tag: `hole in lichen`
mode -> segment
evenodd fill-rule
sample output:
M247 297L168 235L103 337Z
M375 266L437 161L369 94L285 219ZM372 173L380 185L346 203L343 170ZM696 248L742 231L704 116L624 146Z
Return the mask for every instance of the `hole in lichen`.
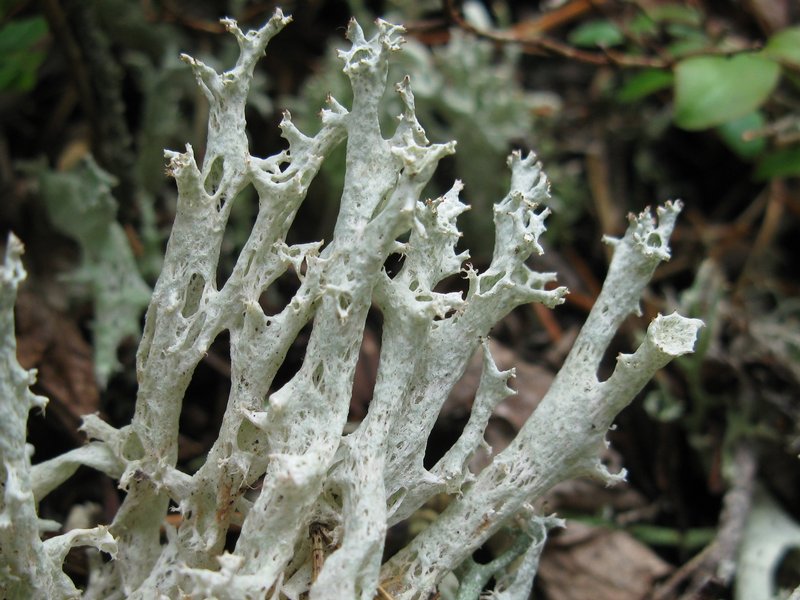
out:
M199 307L202 297L205 285L205 278L200 274L195 272L190 277L187 285L183 307L181 313L184 318L188 318L196 313Z
M352 299L350 294L346 292L339 292L337 300L338 306L341 313L348 313L349 309L352 302Z
M412 570L413 576L415 579L419 579L422 576L423 572L423 567L420 562L415 562L414 566Z
M324 373L324 365L321 361L315 365L311 375L311 380L313 385L318 388L322 380Z
M287 271L266 287L261 293L258 300L260 306L266 316L273 316L281 313L290 302L292 298L296 293L300 286L300 281L298 275L291 266Z
M307 346L313 327L313 323L309 323L299 333L289 348L278 369L274 377L271 387L273 391L279 389L289 381L299 370L304 360Z
M485 565L489 563L500 556L509 549L514 541L513 533L508 530L504 529L493 535L481 546L472 553L472 559L476 564ZM495 577L491 577L484 586L482 591L489 593L495 588L497 581ZM485 522L488 526L490 522L485 515L481 523ZM481 597L485 596L482 592Z
M476 348L460 378L453 387L448 398L442 406L432 432L428 439L424 461L425 468L432 468L460 438L469 419L482 376L484 355L482 348ZM483 433L483 437L493 449L492 455L504 449L515 437L517 428L520 424L512 424L508 419L508 414L521 415L528 409L524 402L512 396L504 400L516 402L513 406L506 405L504 416L490 419ZM478 446L466 466L474 473L480 472L490 461L491 457L483 447ZM502 356L503 351L495 349L492 354Z
M230 339L228 331L224 331L218 334L207 350L202 361L197 365L184 395L179 422L179 467L186 472L192 473L202 466L207 453L219 435L220 426L231 388L231 372Z
M442 406L439 412L439 416L427 441L423 463L426 469L432 468L456 442L463 432L467 423L480 376L480 361L473 356L473 362L478 361L478 368L476 374L469 370L462 374L456 387ZM421 397L418 401L424 401Z
M370 220L374 219L385 209L388 204L391 197L391 192L387 192L379 201L372 213Z
M214 159L204 180L204 188L208 195L214 195L217 191L223 177L224 171L224 156L216 156Z
M131 431L124 443L122 450L122 456L127 460L132 461L141 460L144 456L144 448L140 439L136 432L131 430Z
M390 510L400 503L405 497L407 493L407 489L405 487L401 487L401 488L392 493L387 500L387 506Z
M384 263L384 269L386 273L390 278L394 278L401 270L406 258L404 254L397 253L393 253L389 255Z
M206 313L202 313L190 320L191 324L188 330L184 335L184 339L188 342L187 345L194 344L195 340L202 334L206 321Z
M327 156L319 173L310 183L305 199L299 208L286 239L288 244L306 243L323 240L328 244L333 238L333 234L339 213L340 201L344 183L345 164L344 147L339 147Z
M361 342L357 349L358 353L354 375L348 420L352 422L361 422L366 415L369 405L373 398L380 356L380 342L382 331L382 321L380 313L374 309L368 313L367 322Z
M468 399L456 398L452 395L443 405L433 429L427 441L423 464L426 469L432 468L456 442L461 435L468 420L471 403Z
M654 248L658 248L662 246L662 240L660 234L653 232L648 236L646 241L647 245Z
M243 272L251 272L253 264L253 257L248 253L243 255L242 251L250 236L254 235L253 228L258 212L258 200L253 186L247 186L233 198L228 219L220 246L216 275L216 289L221 289L234 270L238 269Z
M237 448L243 451L257 453L265 450L261 441L261 437L264 433L259 430L249 421L246 418L242 423L237 433Z
M524 213L523 220L523 227L526 229L530 228L532 220L533 220L534 213L531 211L527 211Z
M596 371L596 375L598 382L604 382L610 377L616 368L620 354L631 353L631 348L622 335L618 333L612 337L608 346L603 354ZM592 393L592 387L582 390L586 393Z
M480 277L479 284L479 293L484 294L490 290L505 276L505 272L501 272L493 275L485 274Z
M434 316L434 322L443 321L451 318L457 315L458 311L455 309L451 309L447 311L446 311L444 315L443 316L439 316L439 315Z
M800 547L793 547L786 550L778 562L778 565L775 571L771 594L776 595L780 589L795 589L800 583Z

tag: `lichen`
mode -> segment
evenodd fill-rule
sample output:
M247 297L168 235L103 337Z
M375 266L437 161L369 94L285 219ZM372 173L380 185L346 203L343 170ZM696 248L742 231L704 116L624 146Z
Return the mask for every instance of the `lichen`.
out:
M185 56L210 104L207 148L201 165L190 148L165 154L179 192L176 216L161 274L154 289L137 358L138 395L132 424L117 429L90 415L83 425L91 444L31 469L24 427L29 409L44 402L28 391L33 378L14 361L12 304L21 274L18 241L10 240L0 300L4 418L2 422L2 568L10 597L70 597L78 594L60 567L66 547L76 543L92 543L115 559L95 562L85 598L291 598L372 600L378 593L398 599L426 598L446 576L462 575L461 597L474 597L491 575L497 579L496 598L522 598L528 594L546 533L557 521L532 513L529 503L563 479L591 473L612 482L624 475L608 473L597 458L613 420L657 370L674 357L691 351L700 322L674 315L656 318L636 352L619 357L615 372L602 383L597 377L598 364L625 316L638 310L638 299L658 263L669 258L668 239L681 206L676 202L632 218L626 235L612 242L615 253L603 291L550 391L511 445L478 475L467 468L494 407L508 395L511 372L498 370L486 340L492 327L517 306L536 301L552 307L562 302L567 289L552 285L556 274L535 272L526 261L541 250L550 186L533 153L510 155L511 187L494 207L495 245L490 265L480 273L467 263L468 252L458 250L461 182L437 199L420 197L441 158L454 152L454 144L430 144L414 112L413 82L405 78L395 87L403 109L391 138L383 138L378 117L391 55L400 49L402 28L379 20L371 38L353 21L346 32L352 48L340 54L354 93L349 109L330 97L315 136L302 134L286 112L280 126L288 149L266 159L250 156L243 112L254 67L272 37L290 21L278 10L263 28L244 34L232 20L223 21L241 48L235 67L221 74ZM225 330L231 338L231 390L219 434L203 465L190 476L176 468L181 403L193 372L215 338ZM75 472L82 463L116 478L127 493L111 525L40 541L35 502ZM338 219L331 240L289 246L286 235L311 183L327 155L341 142L346 145L346 172ZM472 415L460 438L433 468L423 464L427 442L444 401L476 349L483 349L483 372ZM354 432L345 432L355 369L368 311L374 305L383 315L380 367L369 412ZM260 198L254 226L226 281L216 284L222 240L235 199L250 186ZM440 492L453 497L446 511L386 564L381 564L386 531ZM471 564L471 553L503 526L522 528L512 553L492 564L491 574ZM260 295L290 268L300 277L299 289L282 310L269 316L259 306ZM276 390L275 375L300 331L314 321L301 368ZM467 293L439 292L441 281L460 274L467 280ZM405 257L399 271L391 276L383 267L392 253ZM233 522L241 526L234 548L224 549ZM176 527L166 521L171 504L181 517ZM514 556L522 556L519 568L507 571Z

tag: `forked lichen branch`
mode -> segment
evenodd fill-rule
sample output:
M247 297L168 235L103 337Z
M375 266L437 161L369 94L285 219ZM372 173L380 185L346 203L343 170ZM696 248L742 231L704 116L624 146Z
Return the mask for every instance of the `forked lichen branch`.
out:
M412 83L406 78L395 86L404 109L390 138L382 137L378 116L392 53L400 51L402 28L379 20L371 38L353 21L346 32L352 48L340 54L355 97L349 109L330 97L317 134L300 133L286 112L280 126L287 149L266 159L250 156L245 128L245 104L256 61L289 19L278 10L263 28L244 34L232 20L223 22L239 43L240 56L234 68L221 74L193 58L185 57L210 104L207 148L201 165L190 148L165 154L178 190L177 212L162 271L154 290L137 359L138 394L132 423L118 430L90 414L83 425L91 444L31 468L24 429L29 409L45 402L28 391L34 377L15 363L12 308L21 270L19 242L11 238L2 275L2 431L1 439L3 487L0 524L4 597L79 597L60 565L69 546L88 543L113 556L110 561L96 561L84 598L212 598L411 599L427 598L450 573L461 579L460 597L475 597L493 576L499 598L527 598L547 531L559 521L531 512L530 503L560 480L588 473L616 481L597 460L614 417L668 360L692 350L699 322L673 315L656 318L636 352L620 356L613 376L602 382L596 377L600 360L622 321L638 308L639 297L657 265L669 257L668 239L681 206L676 202L632 218L625 236L612 242L615 254L601 296L551 390L511 445L478 475L467 468L495 406L511 393L507 383L514 372L498 370L486 341L491 327L516 307L534 301L552 307L562 302L567 289L552 285L556 274L535 272L526 261L541 250L549 183L532 153L510 155L511 188L494 206L495 246L490 266L481 273L469 266L467 251L458 251L461 183L434 200L420 196L442 158L455 152L455 143L431 144L415 115ZM182 400L194 370L214 339L224 330L230 334L231 390L219 434L203 465L191 475L177 469L177 447ZM41 540L36 503L83 464L109 474L127 493L111 525ZM339 214L331 240L289 246L286 235L325 156L340 143L346 144L346 173ZM458 442L430 469L423 465L426 446L443 403L477 349L483 352L483 372L471 416ZM353 433L344 434L358 353L371 305L383 313L380 365L368 414ZM216 276L223 237L234 201L250 185L258 195L258 216L228 280L218 286ZM385 564L381 564L387 530L441 492L453 496L447 511ZM299 289L279 313L267 316L258 304L260 295L290 268L300 277ZM472 564L471 553L503 526L519 531L511 552L485 567ZM302 367L283 385L275 390L274 378L301 329L314 322ZM469 281L466 294L436 291L444 279L460 274ZM405 257L399 272L391 277L383 267L392 253ZM225 551L226 537L233 522L241 527L234 549ZM166 524L171 505L182 517L176 528Z

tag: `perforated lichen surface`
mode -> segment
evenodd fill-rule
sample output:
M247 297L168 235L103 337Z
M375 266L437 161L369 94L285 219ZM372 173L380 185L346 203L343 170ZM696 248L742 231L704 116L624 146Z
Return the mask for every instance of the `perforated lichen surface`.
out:
M589 473L615 481L596 458L614 418L657 370L675 356L691 351L700 322L675 315L656 318L636 352L620 356L614 374L602 383L595 377L599 361L624 317L637 310L639 296L659 262L669 257L668 239L681 205L673 203L633 218L623 239L613 240L614 256L601 296L550 391L509 448L476 477L467 469L493 408L508 395L511 372L497 369L486 342L491 327L517 306L534 301L555 307L567 291L552 285L556 274L535 272L525 264L545 230L548 183L534 155L510 155L511 189L494 207L495 247L490 266L479 274L457 250L460 182L438 199L420 197L441 158L455 151L454 144L430 144L415 116L411 81L396 84L404 110L390 139L382 137L378 117L391 54L400 49L402 28L381 21L370 39L354 21L346 33L353 46L340 54L355 97L349 109L330 98L315 136L301 134L286 113L280 126L288 149L265 159L250 156L243 111L255 63L271 38L290 21L279 10L262 29L245 34L231 21L224 21L242 50L234 68L221 74L185 56L210 104L207 149L199 166L191 147L166 154L180 197L162 272L153 294L137 359L138 393L133 423L117 430L93 415L84 420L90 445L32 468L24 444L25 417L36 400L27 390L31 379L14 361L12 304L20 272L19 245L10 242L3 278L3 401L16 417L3 423L2 569L7 580L33 598L77 595L60 570L61 550L75 543L91 543L115 554L113 561L95 561L86 598L299 598L306 593L313 599L427 598L445 577L460 577L459 598L476 597L493 573L471 563L470 554L503 525L519 531L512 553L493 563L498 598L527 598L546 532L557 520L533 513L529 504L559 480ZM176 469L179 414L186 386L212 341L224 330L231 336L231 392L218 437L201 468L191 476ZM127 495L110 527L39 541L34 502L65 479L82 463L116 477ZM288 246L285 236L325 156L339 143L346 143L347 167L338 220L331 240ZM475 350L483 347L483 373L471 417L459 440L431 469L423 467L425 448L440 408ZM383 313L380 365L368 415L353 433L344 435L357 356L370 306ZM234 199L250 185L258 195L260 211L229 278L218 289L216 277L222 239ZM441 517L385 564L381 564L386 531L440 492L453 496ZM260 295L288 269L300 277L299 289L282 311L267 316L259 304ZM273 381L299 331L314 321L303 364L285 385L273 390ZM467 294L436 292L438 282L460 273L469 281ZM390 254L404 255L403 267L392 277L383 268ZM233 522L241 527L234 549L224 552L226 536ZM165 523L171 502L182 518L176 529ZM523 556L515 571L505 572L516 556Z

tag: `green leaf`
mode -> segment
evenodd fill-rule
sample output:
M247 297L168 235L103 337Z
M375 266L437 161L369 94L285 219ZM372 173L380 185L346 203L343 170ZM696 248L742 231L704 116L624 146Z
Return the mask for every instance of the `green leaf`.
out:
M34 86L36 79L36 73L45 56L44 52L36 47L48 31L46 22L43 16L11 20L0 29L0 55L3 59L0 63L0 90L13 91L27 91Z
M696 55L708 50L709 46L706 40L698 39L681 39L668 44L664 49L666 54L676 59L679 59L688 55Z
M792 27L783 30L773 35L768 41L764 49L764 54L779 61L789 63L800 68L800 27Z
M588 47L596 47L594 46L609 47L619 45L623 43L625 39L623 34L615 24L607 20L591 20L583 23L571 31L568 37L569 42L575 46Z
M671 36L672 40L665 48L666 53L676 58L692 53L699 54L715 45L703 31L692 26L688 26L683 24L669 24L666 28L667 33Z
M628 32L642 38L655 37L659 32L659 28L657 23L647 15L643 13L638 13L628 24Z
M666 70L656 69L647 69L632 75L617 93L617 98L620 102L627 103L636 102L653 93L668 88L673 84L674 78L672 72Z
M766 140L762 137L757 137L749 140L745 138L747 132L760 129L764 127L766 121L761 111L754 111L740 118L729 121L719 126L717 131L721 138L730 149L741 158L745 160L753 160L757 158L763 153L766 146Z
M716 528L692 528L684 530L647 524L636 524L626 528L632 535L641 541L649 545L678 547L688 549L701 549L715 539Z
M677 23L699 27L702 22L702 13L695 8L676 3L667 3L654 6L647 11L648 16L656 22L671 23Z
M774 178L783 177L793 177L800 176L800 146L792 146L768 153L759 161L755 173L755 178L762 181Z
M666 26L667 32L678 37L686 37L686 32L690 29L697 34L702 34L701 26L703 18L701 12L693 8L673 3L648 8L647 12L638 12L628 23L627 28L630 33L641 38L651 38L657 36L662 27ZM674 26L686 26L682 29L675 29Z
M32 17L12 20L0 28L0 52L4 53L15 52L20 52L31 47L40 40L47 31L47 23L43 17Z
M740 54L729 58L717 56L700 56L683 60L675 67L675 122L679 127L689 130L698 130L716 126L743 116L759 107L769 96L777 84L780 74L780 66L773 61L756 54Z

